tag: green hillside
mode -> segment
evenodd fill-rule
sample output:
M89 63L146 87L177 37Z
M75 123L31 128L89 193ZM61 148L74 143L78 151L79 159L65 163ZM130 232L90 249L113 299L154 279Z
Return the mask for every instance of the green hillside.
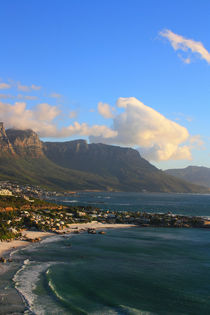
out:
M56 165L45 157L36 159L34 158L27 159L4 156L5 157L0 157L0 180L14 180L20 183L30 183L35 185L39 185L47 188L59 190L67 189L86 189L87 187L90 189L96 189L97 186L100 189L106 189L106 181L101 178L97 176L77 171L65 169L61 167Z
M21 183L29 183L50 189L63 190L87 190L120 191L132 191L171 192L209 192L207 188L191 184L185 181L166 174L152 165L147 161L141 157L139 153L134 149L102 144L88 144L83 140L79 140L64 142L42 142L36 133L31 130L16 130L10 129L5 132L3 125L0 134L0 180L12 180Z

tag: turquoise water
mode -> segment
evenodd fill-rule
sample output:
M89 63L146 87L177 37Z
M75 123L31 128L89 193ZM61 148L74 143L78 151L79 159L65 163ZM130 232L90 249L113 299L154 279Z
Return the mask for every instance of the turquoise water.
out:
M20 259L25 261L22 267L17 273L14 278L15 285L25 298L29 309L28 314L120 314L124 315L131 314L196 314L210 314L210 230L206 229L147 228L127 228L123 229L108 230L106 235L93 235L85 233L79 235L57 236L45 240L39 245L34 245L15 254ZM200 215L210 215L207 209L210 203L209 197L203 196L197 196L191 203L200 205ZM175 209L176 196L171 199L166 194L166 203L170 203L178 214L182 204L180 195ZM183 203L185 208L189 207L190 199L184 197ZM163 202L163 195L157 199L158 209ZM155 198L149 202L155 207Z
M197 229L145 228L132 228L134 229L109 230L106 235L77 235L67 238L62 238L22 251L22 255L29 259L16 277L17 286L26 297L32 311L36 314L163 314L210 314L210 231Z

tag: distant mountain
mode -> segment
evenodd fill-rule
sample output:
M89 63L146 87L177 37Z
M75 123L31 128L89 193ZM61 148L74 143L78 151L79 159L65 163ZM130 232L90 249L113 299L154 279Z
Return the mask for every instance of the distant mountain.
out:
M43 148L44 152L48 159L52 161L56 164L66 169L72 169L99 176L107 183L106 187L100 185L100 182L96 183L99 189L128 191L139 191L168 192L192 192L204 190L202 188L193 186L185 181L178 180L174 177L168 176L140 156L139 152L131 148L124 148L116 146L101 144L89 144L84 140L74 140L76 141L58 142L45 142Z
M188 167L181 169L169 169L165 171L168 174L177 177L177 178L185 180L194 184L205 186L210 188L210 168L199 166L188 166Z
M21 183L30 183L39 185L58 190L92 190L115 191L137 191L166 192L205 192L210 191L206 188L191 184L166 174L152 165L147 161L141 157L139 153L134 149L102 144L88 144L83 140L79 140L63 142L42 142L36 133L31 130L19 130L9 129L5 131L2 123L0 123L0 180L15 180Z

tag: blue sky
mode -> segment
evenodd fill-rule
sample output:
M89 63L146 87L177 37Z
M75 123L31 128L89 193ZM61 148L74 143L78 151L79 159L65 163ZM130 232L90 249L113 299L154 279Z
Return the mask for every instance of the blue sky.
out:
M1 33L0 103L0 116L7 127L22 128L32 128L44 139L61 141L82 138L92 141L135 147L154 164L161 168L182 167L189 165L202 165L210 167L210 130L209 126L210 106L210 62L208 53L210 49L209 31L210 27L210 1L187 1L109 0L103 1L32 0L8 1L1 1L0 21ZM201 45L206 50L199 52Z

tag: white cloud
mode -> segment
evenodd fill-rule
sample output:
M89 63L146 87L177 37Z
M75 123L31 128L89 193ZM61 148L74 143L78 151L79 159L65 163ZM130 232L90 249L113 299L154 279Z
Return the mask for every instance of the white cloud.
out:
M173 118L177 121L182 120L186 120L188 122L192 122L193 121L193 117L190 116L180 112L175 113L173 114L176 115L176 118Z
M190 151L191 147L186 145L184 146L180 146L169 143L165 143L164 145L154 145L151 147L143 147L139 148L139 150L141 154L145 159L155 161L178 160L191 160L192 158L191 153Z
M76 118L78 114L78 113L75 109L74 111L70 111L69 114L69 118L72 119Z
M41 88L41 86L37 86L33 84L31 86L23 85L19 82L17 82L17 89L20 91L27 92L31 90L40 90Z
M56 118L60 113L60 111L57 106L52 106L46 103L41 103L36 106L34 112L35 117L40 121L46 121L50 122Z
M67 127L62 128L59 132L60 137L67 137L75 135L86 136L102 137L104 139L112 137L115 137L117 134L117 132L111 129L106 126L102 125L97 125L89 126L88 124L84 123L81 124L77 122L74 122L74 124Z
M30 87L29 87L25 85L21 85L21 84L19 81L17 84L17 88L20 92L21 91L25 92L30 90Z
M11 85L6 83L0 83L0 87L1 91L3 89L10 89L11 87Z
M19 95L4 94L0 94L0 99L11 99L26 100L37 100L38 98L37 96L27 95L17 94Z
M41 88L41 86L39 86L32 84L31 87L32 90L40 90Z
M36 100L39 98L37 96L27 95L18 94L17 97L17 99L30 100ZM13 97L16 98L16 96Z
M58 107L45 103L39 104L31 109L27 109L27 106L25 102L16 102L13 104L11 104L0 102L0 115L1 119L5 124L5 128L27 129L31 129L38 133L42 137L59 137L84 136L88 136L92 135L96 137L100 137L107 138L116 136L117 132L111 129L106 126L101 125L97 125L89 126L88 124L75 122L71 125L58 129L56 124L54 120L58 117L61 113Z
M0 99L14 99L14 96L10 94L0 94Z
M198 148L204 148L204 142L201 137L200 135L193 135L195 136L191 136L189 140L189 141L193 148L195 147Z
M53 93L50 94L50 97L55 98L60 98L63 96L61 94L53 92Z
M175 51L180 50L181 50L185 52L189 52L190 51L197 54L208 63L210 64L210 54L206 48L205 48L201 42L195 41L191 39L187 39L184 37L180 35L176 34L169 30L165 30L158 33L162 36L168 39ZM185 63L189 63L191 62L191 58L189 56L183 60ZM183 59L183 58L181 55L180 57Z
M99 102L98 105L98 110L99 114L103 116L104 118L109 119L114 117L113 110L114 112L114 108L109 105L110 104Z
M117 132L116 136L104 139L103 137L97 137L91 136L90 139L93 142L102 142L112 144L117 144L125 146L133 146L138 147L143 156L150 160L159 161L157 160L180 159L191 159L190 147L182 144L189 139L189 134L186 128L168 119L150 107L145 105L134 97L129 98L119 98L117 102L117 107L124 108L124 112L115 116L113 120L113 130Z
M59 107L51 105L47 103L41 103L29 108L27 107L26 100L36 100L36 96L25 95L19 94L15 96L8 94L0 94L0 99L16 99L20 101L13 103L15 104L0 102L0 114L1 120L5 122L6 128L27 129L32 129L42 137L64 138L74 136L80 136L89 137L90 141L134 147L138 148L142 155L147 159L156 161L174 159L191 159L191 149L201 145L201 139L197 136L190 138L187 129L180 125L168 119L150 107L145 105L134 97L126 98L118 98L116 106L121 109L119 114L113 114L115 108L105 103L98 103L98 111L103 117L112 119L112 127L96 124L91 126L84 122L82 123L75 121L70 125L62 128L58 128L57 121L64 116ZM67 113L69 118L75 119L78 112L74 110ZM21 90L26 91L31 90L33 85L29 86L24 86L18 83ZM57 93L54 97L59 98ZM11 84L15 86L16 82Z

